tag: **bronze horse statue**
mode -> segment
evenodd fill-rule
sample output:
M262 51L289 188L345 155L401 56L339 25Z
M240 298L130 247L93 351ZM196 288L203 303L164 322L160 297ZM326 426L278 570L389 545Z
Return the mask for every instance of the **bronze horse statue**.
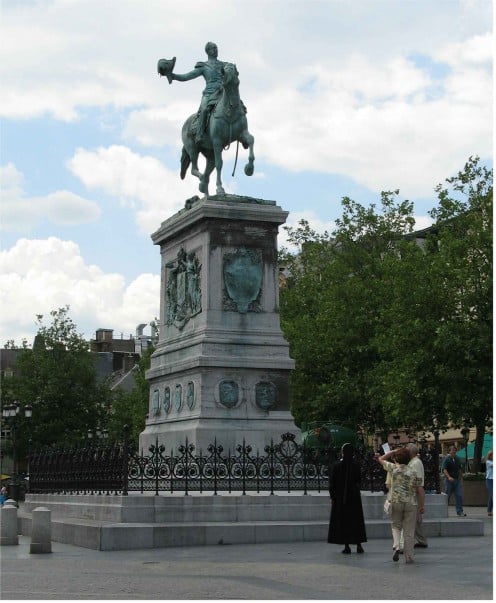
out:
M191 173L200 179L199 190L207 196L210 175L215 166L217 171L216 188L216 194L225 194L221 178L221 173L223 164L222 151L228 148L231 143L236 141L242 144L245 149L249 149L248 161L244 169L245 174L249 176L253 175L255 158L253 153L254 137L249 133L248 128L245 108L239 96L239 74L235 65L231 63L226 63L223 68L223 84L220 96L211 110L206 129L199 142L195 142L197 114L192 115L187 119L182 128L182 136L183 146L181 160L181 180L185 177L188 168L191 163ZM205 171L201 173L198 167L198 157L201 152L206 159Z

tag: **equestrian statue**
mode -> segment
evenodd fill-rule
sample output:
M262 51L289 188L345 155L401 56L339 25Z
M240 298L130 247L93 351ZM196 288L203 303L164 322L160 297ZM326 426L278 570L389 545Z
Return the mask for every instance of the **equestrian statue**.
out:
M191 173L200 179L199 190L208 197L209 177L215 167L217 172L216 195L225 195L221 178L222 164L222 151L228 148L232 142L241 143L244 148L249 150L248 162L244 169L246 175L251 176L254 170L254 138L248 131L246 109L239 95L239 74L235 64L217 60L218 50L216 44L208 42L205 47L208 58L206 62L198 62L193 70L185 74L173 74L176 59L159 59L157 69L159 74L167 77L170 84L174 80L183 82L203 76L206 82L198 112L187 119L182 128L182 138L183 146L181 160L181 180L185 177L188 168L191 163ZM206 162L205 170L202 174L198 167L198 157L200 153L204 155Z

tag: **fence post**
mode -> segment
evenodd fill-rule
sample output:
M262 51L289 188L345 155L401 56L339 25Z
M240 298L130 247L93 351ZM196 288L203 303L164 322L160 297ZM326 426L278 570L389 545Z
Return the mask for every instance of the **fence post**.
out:
M122 493L123 497L128 495L128 483L129 461L129 432L130 430L129 425L125 424L123 428L124 435L123 452L123 457L122 468L123 474Z
M435 481L436 493L439 494L441 493L440 485L439 464L439 431L436 429L434 432L434 461L435 477Z
M307 495L307 473L308 469L307 462L307 457L308 453L307 449L306 444L303 444L301 450L302 457L303 463L303 475L304 491L304 495Z

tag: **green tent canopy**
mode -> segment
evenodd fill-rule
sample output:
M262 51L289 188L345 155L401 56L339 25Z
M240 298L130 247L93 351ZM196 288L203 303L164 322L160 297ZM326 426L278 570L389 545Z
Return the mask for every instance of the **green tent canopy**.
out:
M482 460L486 457L488 452L493 449L493 434L485 434L484 437L482 451ZM475 440L467 445L467 459L473 459L475 446ZM466 459L465 447L456 453L456 456L462 460Z

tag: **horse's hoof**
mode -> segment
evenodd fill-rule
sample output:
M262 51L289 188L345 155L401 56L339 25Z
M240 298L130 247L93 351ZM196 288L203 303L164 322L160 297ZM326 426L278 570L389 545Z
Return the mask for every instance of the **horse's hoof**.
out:
M254 167L253 164L246 164L244 170L245 174L248 176L252 176L254 171Z
M217 195L225 195L225 189L224 191L223 187L217 187L216 192Z

